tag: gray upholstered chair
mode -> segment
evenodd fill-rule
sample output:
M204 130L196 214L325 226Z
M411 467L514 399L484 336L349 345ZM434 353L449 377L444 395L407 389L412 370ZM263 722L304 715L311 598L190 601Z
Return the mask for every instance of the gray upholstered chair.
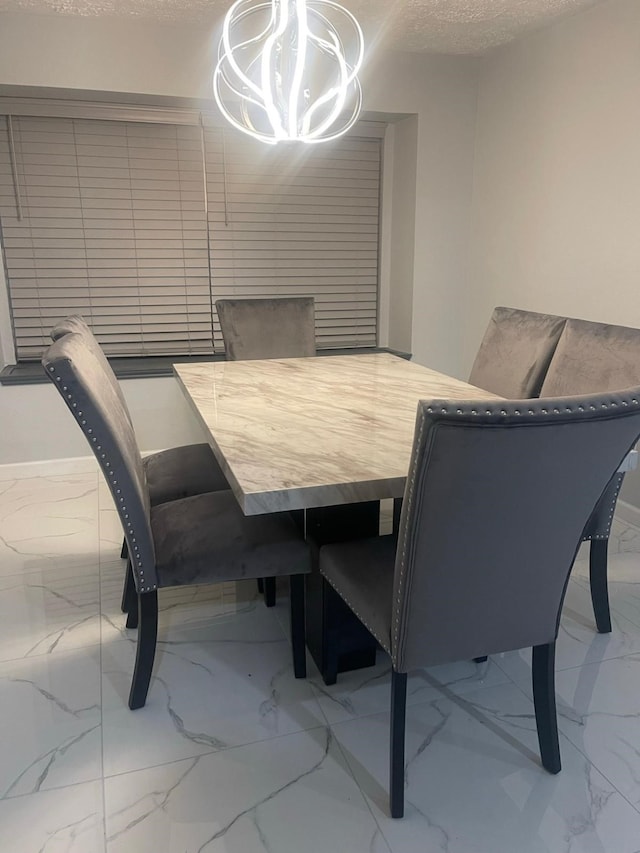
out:
M157 628L158 588L281 575L290 575L292 639L295 676L305 677L304 576L310 569L310 553L295 524L287 514L245 517L231 491L216 491L152 506L143 463L126 410L114 385L106 380L104 366L98 354L89 346L85 335L67 334L52 344L41 361L48 376L60 393L87 439L100 465L119 513L129 550L126 604L132 627L138 626L137 654L128 707L135 709L145 705L155 653Z
M172 448L146 456L143 461L152 507L174 500L209 492L228 489L229 485L208 444L200 443ZM77 315L73 315L58 323L49 333L53 341L69 333L81 334L99 362L130 423L131 417L120 385L99 343L83 318ZM126 538L123 543L121 557L126 560L127 554Z
M391 718L390 805L392 817L402 817L404 804L404 752L406 677L408 670L533 646L533 694L542 763L551 774L561 770L554 687L554 656L561 609L571 567L589 514L608 481L640 433L640 389L595 396L515 401L421 402L418 407L415 436L398 535L323 546L319 558L320 572L389 654L392 662Z
M541 392L545 396L607 392L640 383L640 329L592 322L569 318L550 364ZM584 530L583 541L590 541L590 588L597 628L600 633L611 632L611 624L607 583L607 562L609 537L617 500L628 462L614 476L602 494Z
M315 355L315 305L313 297L220 299L215 302L228 360L250 360L276 358L310 357ZM276 600L275 579L258 579L259 590L264 593L265 604L269 607L274 606Z
M562 317L505 307L495 307L472 367L469 382L477 387L509 399L518 399L538 397L550 362L562 333L566 320Z
M216 303L227 359L234 360L305 357L315 355L315 322L314 299L310 297L288 297L282 298L239 299L218 299Z

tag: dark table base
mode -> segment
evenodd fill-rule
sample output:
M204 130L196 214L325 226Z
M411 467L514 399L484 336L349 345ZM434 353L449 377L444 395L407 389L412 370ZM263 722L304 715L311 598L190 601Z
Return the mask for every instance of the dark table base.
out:
M377 536L379 531L379 501L358 504L318 508L306 510L306 536L314 551L314 571L306 577L305 595L306 629L307 646L327 685L335 684L338 672L374 666L376 658L377 642L333 589L322 577L317 570L317 556L321 545L365 537Z

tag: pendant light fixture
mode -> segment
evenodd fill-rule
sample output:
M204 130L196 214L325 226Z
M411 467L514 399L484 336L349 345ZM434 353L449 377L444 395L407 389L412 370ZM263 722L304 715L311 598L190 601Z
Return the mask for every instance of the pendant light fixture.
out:
M354 15L333 0L237 0L225 16L218 60L213 79L214 96L223 115L237 129L261 141L272 145L284 141L318 143L340 137L355 123L361 108L362 94L357 75L362 63L364 50L362 31Z

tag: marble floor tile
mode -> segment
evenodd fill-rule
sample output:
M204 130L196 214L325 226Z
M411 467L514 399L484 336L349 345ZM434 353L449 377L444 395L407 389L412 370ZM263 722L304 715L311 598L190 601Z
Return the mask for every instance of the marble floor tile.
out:
M329 729L322 728L111 778L105 781L108 853L205 853L266 853L329 853L388 853L389 849L346 765L344 758Z
M562 613L556 648L556 671L577 667L640 652L640 627L612 610L612 632L608 634L597 634L590 595L587 585L572 579L569 583ZM492 656L492 660L517 684L526 690L530 689L531 672L530 667L531 649L523 650Z
M309 676L326 719L331 724L362 716L388 711L390 698L390 676L391 670L389 658L379 650L376 666L368 668L339 674L337 684L327 687L315 667ZM457 694L462 694L479 689L509 682L508 676L492 661L480 664L469 661L434 667L411 673L408 678L407 701L409 705L434 700L440 696L443 687Z
M97 566L83 567L75 566L67 569L58 568L32 571L14 575L0 576L0 661L23 657L60 652L89 646L100 643L100 586Z
M59 789L37 793L8 800L0 801L0 850L7 853L105 853L103 802L103 784L101 780Z
M119 560L121 552L123 540L123 531L119 516L114 506L103 508L101 504L99 511L99 546L100 562L108 564Z
M626 798L640 810L640 656L631 656L559 673L555 676L560 728L567 736Z
M485 689L462 697L451 694L434 702L409 707L407 717L406 762L406 808L404 820L392 820L388 815L388 760L389 714L383 714L337 724L332 729L393 853L420 851L459 853L637 853L640 840L640 815L565 737L561 738L563 769L556 777L549 774L540 766L532 703L513 685Z
M71 565L87 565L98 562L98 516L97 475L87 473L64 476L41 477L0 483L0 575L9 575L36 569L65 568Z
M207 626L217 617L236 613L247 613L264 606L258 596L255 581L244 581L196 586L177 587L160 590L158 594L158 624L161 638L170 639L175 631ZM109 642L115 639L135 639L135 632L125 629L125 617L121 610L121 603L126 563L121 560L100 566L100 592L102 620L102 642Z
M108 490L100 474L68 474L0 482L0 853L266 853L366 853L640 853L640 531L616 518L609 546L609 587L614 626L611 636L596 634L588 586L588 543L580 549L565 603L557 649L557 688L563 771L553 778L540 768L531 698L529 654L494 655L487 664L460 663L410 674L407 753L407 814L402 822L387 817L389 666L383 654L374 668L339 675L338 684L327 689L309 657L307 681L292 678L287 584L279 581L276 608L266 609L253 581L160 591L158 654L147 707L131 713L126 705L134 661L136 632L125 629L120 604L125 565L120 559L121 527ZM106 787L107 842L102 811Z
M205 628L173 633L171 641L159 640L153 677L146 706L132 714L126 704L134 663L135 645L133 641L117 641L103 644L103 726L105 775L111 775L324 725L325 721L308 681L294 678L290 646L272 613L259 606L253 612L218 618Z
M617 546L622 543L612 542L609 551L607 572L609 599L611 611L619 614L640 627L640 552L632 550L618 550ZM578 584L589 589L589 568L588 561L580 561L574 566L573 576ZM629 533L630 538L621 545L628 545L633 542L640 542L640 537L633 539Z
M88 649L31 658L0 664L0 706L3 722L0 733L0 797L10 797L101 778L100 647L94 646Z

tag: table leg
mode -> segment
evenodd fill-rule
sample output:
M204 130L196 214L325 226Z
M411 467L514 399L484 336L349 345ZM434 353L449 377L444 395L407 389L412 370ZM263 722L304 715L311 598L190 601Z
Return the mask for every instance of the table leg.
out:
M306 576L305 601L307 646L327 685L334 683L339 672L375 665L377 642L317 570L317 559L319 548L326 544L379 535L379 501L348 505L318 508L306 510L305 526L307 539L311 545L314 556L314 571Z

